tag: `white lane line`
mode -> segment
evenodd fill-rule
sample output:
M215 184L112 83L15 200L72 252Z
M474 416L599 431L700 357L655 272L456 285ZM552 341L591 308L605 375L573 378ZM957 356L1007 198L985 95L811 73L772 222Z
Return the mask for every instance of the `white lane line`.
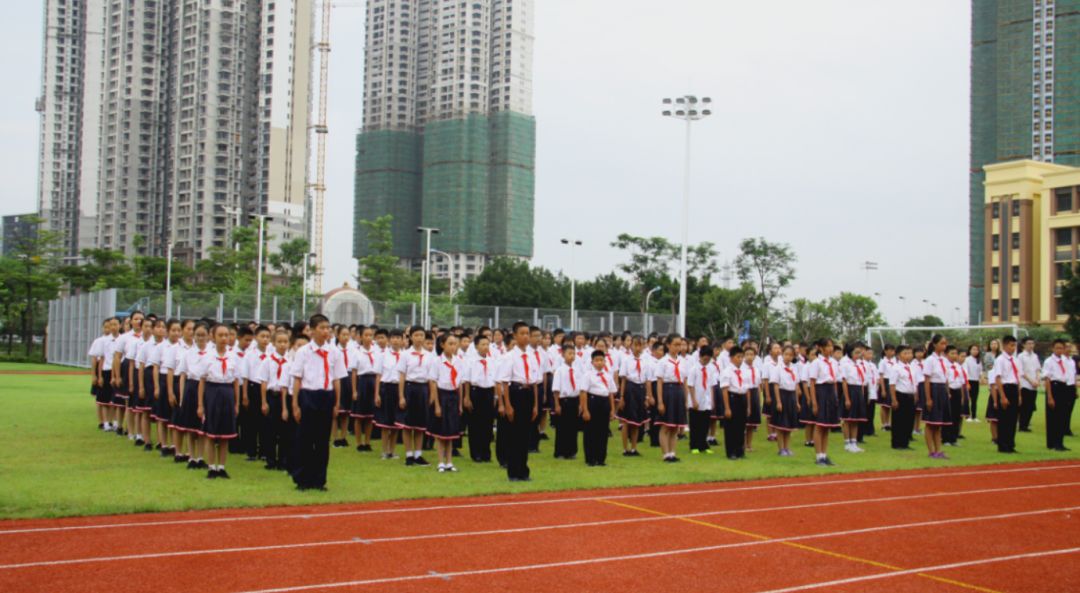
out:
M739 492L871 483L910 480L1052 471L1080 468L1080 464L1000 469L914 474L831 480L816 480L801 482L714 488L691 490L632 493L607 496L589 496L513 501L439 505L315 513L310 512L274 515L257 515L209 518L79 525L0 530L0 535L10 535L120 528L231 523L254 521L297 520L400 513L481 509L594 501L601 498L605 500L617 500L710 494L725 494Z
M999 515L914 523L772 539L643 553L556 562L439 573L447 578L517 572L588 565L624 561L658 558L738 548L743 548L788 542L793 542L914 527L943 525L953 523L1003 519L1031 515L1032 511ZM433 579L429 573L391 577L292 586L246 591L242 593L290 593L300 591L343 588ZM1015 556L892 572L881 575L871 575L871 579L959 567L971 564L1034 557L1031 553ZM1080 551L1080 547L1036 553L1035 556ZM1076 511L1080 506L1033 512L1039 514ZM822 583L803 587L816 588L829 584ZM796 588L773 591L765 593L800 590ZM850 582L849 578L835 583Z
M828 587L890 578L928 572L934 572L993 563L1076 553L1080 552L1080 547L1069 548L1020 554L931 566L849 578L766 591L760 593L791 593Z
M353 537L348 539L298 543L138 554L41 561L0 565L0 570L10 570L40 567L112 562L234 553L256 552L363 544L395 543L413 541L464 538L608 526L741 514L782 511L873 502L884 502L964 495L998 493L1022 490L1031 490L1072 486L1080 486L1080 481L1064 484L1027 486L940 493L911 495L899 497L874 498L793 505L781 507L769 507L701 512L676 515L648 516L598 521L461 532L453 532L372 538ZM1034 515L1056 512L1062 509L1026 511ZM858 529L847 533L859 533ZM958 519L964 521L971 519Z

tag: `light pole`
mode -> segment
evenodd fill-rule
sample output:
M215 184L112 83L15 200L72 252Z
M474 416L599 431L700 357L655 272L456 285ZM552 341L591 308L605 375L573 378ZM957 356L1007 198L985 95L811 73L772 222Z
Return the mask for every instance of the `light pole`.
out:
M439 228L419 226L416 231L425 234L425 247L424 258L422 266L421 307L421 325L426 328L429 324L429 311L430 307L429 300L430 274L431 236L439 233Z
M448 260L448 270L449 292L451 297L454 295L454 261L451 255L443 251L435 249L431 249L431 253L443 256Z
M871 261L865 261L860 265L866 273L866 287L868 291L870 288L870 271L878 271L878 263Z
M649 305L651 297L653 294L660 291L662 287L658 286L649 290L646 295L645 299L644 312L647 317L649 313ZM646 327L646 334L651 333L651 327Z
M301 303L302 313L302 317L306 318L306 311L308 292L308 272L309 260L315 256L315 253L306 253L304 257L302 269L303 269L302 304Z
M272 218L264 214L260 214L256 216L259 220L257 268L257 280L255 310L255 322L262 323L261 312L261 295L263 270L264 234L265 220Z
M569 245L571 254L570 261L570 267L569 272L571 284L571 293L570 330L573 331L576 329L576 280L574 276L574 255L575 247L583 245L581 240L572 240L563 238L560 242L565 245Z
M674 102L674 109L666 109L661 113L666 117L672 117L684 120L686 124L685 139L683 203L682 222L682 235L679 306L678 333L685 336L686 330L687 285L688 263L687 259L688 243L690 183L691 127L691 123L711 115L710 105L712 100L707 96L700 99L701 106L699 110L699 98L693 95L686 95L675 99L667 98L663 99L663 104L669 108Z
M171 240L167 243L166 282L166 318L171 317L172 301L171 281L172 259L173 244Z

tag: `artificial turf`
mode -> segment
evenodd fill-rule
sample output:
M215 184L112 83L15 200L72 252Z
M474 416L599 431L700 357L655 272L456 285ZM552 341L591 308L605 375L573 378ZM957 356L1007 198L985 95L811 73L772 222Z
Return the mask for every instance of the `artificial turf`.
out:
M1055 452L1046 450L1042 397L1029 433L1017 434L1018 455L999 455L990 441L987 423L965 423L960 448L946 448L950 461L929 460L921 440L913 444L914 451L891 451L888 432L866 438L865 454L845 453L840 434L831 435L830 446L835 468L814 466L812 450L802 446L801 432L792 437L795 457L779 457L761 430L755 437L755 450L744 460L731 462L722 455L689 455L687 441L680 441L681 464L661 464L659 450L642 443L640 458L622 458L618 434L610 440L607 467L587 468L581 455L574 461L552 459L552 441L541 441L541 453L530 455L533 482L509 483L497 464L475 464L468 459L467 446L457 464L461 472L441 475L432 468L405 467L402 460L382 461L377 453L357 453L354 448L332 449L327 492L298 492L284 473L264 470L261 463L246 463L241 456L230 456L227 466L232 480L206 480L204 471L189 471L156 454L133 447L128 439L98 430L94 402L88 391L88 376L0 374L0 518L48 517L278 505L291 505L685 483L829 474L853 472L1080 458L1080 439L1065 438L1072 452ZM0 370L44 370L44 366L4 364ZM985 387L979 399L982 408L987 400ZM424 455L433 461L433 452Z

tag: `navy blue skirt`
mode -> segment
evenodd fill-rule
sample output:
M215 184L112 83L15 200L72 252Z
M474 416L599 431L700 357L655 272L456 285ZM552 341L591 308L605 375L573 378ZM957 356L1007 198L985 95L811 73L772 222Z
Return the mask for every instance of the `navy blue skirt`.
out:
M428 414L430 394L428 383L407 382L405 386L405 394L406 406L403 417L398 423L398 428L410 430L417 430L426 431L428 423Z
M930 425L940 426L953 424L952 417L949 391L946 383L931 383L930 391L928 401L932 402L933 406L928 406L929 409L924 408L923 417L923 421Z
M111 384L111 371L105 370L101 370L102 381L102 385L98 387L95 393L96 401L96 405L107 406L113 406L113 388Z
M207 382L204 391L204 412L203 433L209 438L217 440L224 440L236 438L237 434L236 411L236 394L232 383L227 384Z
M174 411L172 426L176 429L181 431L202 434L202 423L198 416L198 398L197 393L198 381L188 379L184 383L184 389L179 406Z
M338 411L338 415L350 415L352 408L355 395L352 382L352 370L346 376L340 380L341 391L340 400L340 405Z
M167 374L159 374L157 395L153 401L153 408L151 412L151 417L156 421L163 422L167 422L171 421L172 415L172 407L170 404L168 396L168 378ZM178 390L178 377L173 376L173 391L175 394Z
M357 390L354 396L350 414L353 418L364 419L371 419L375 417L375 374L365 374L357 376Z
M119 371L119 385L112 389L113 405L120 407L126 407L128 404L128 378L129 360L122 360Z
M459 392L455 390L446 390L438 389L438 396L440 407L440 416L435 416L435 409L433 404L428 411L428 423L427 434L434 438L441 440L454 440L460 438L462 431L460 408L461 402Z
M840 426L839 409L839 403L835 384L831 383L817 383L815 387L817 407L817 413L814 417L813 424L828 428L836 427Z
M140 412L152 412L154 403L156 378L156 374L151 366L144 366L142 373L142 383L143 387L141 390L137 388L135 391L139 394L136 400L135 409Z
M799 413L797 410L797 399L794 391L780 390L779 402L781 410L777 412L775 404L776 400L774 395L774 401L773 412L769 419L769 427L777 431L790 432L800 427L800 422Z
M762 421L762 417L761 408L762 400L759 388L753 388L748 391L748 396L750 404L750 409L746 424L749 427L756 427L761 425Z
M622 422L634 426L640 426L644 424L648 418L646 406L646 389L644 385L627 380L624 388L622 407L617 413L617 418Z
M404 419L404 411L399 409L398 392L399 385L396 383L389 383L383 382L379 387L380 405L375 407L375 425L382 429L395 429L399 428L400 424Z
M845 401L845 407L841 417L844 422L865 422L868 418L868 406L867 395L863 386L853 385L849 385L848 390L850 405L849 407Z
M798 415L800 424L806 425L810 425L814 424L815 417L809 399L809 384L804 382L801 385L801 391L798 397L800 408Z
M891 392L890 383L887 378L882 378L884 389L884 391L880 393L877 401L877 405L882 407L891 409Z
M663 413L658 413L655 423L660 426L675 427L679 428L688 426L687 397L684 386L680 383L663 383L661 396L665 407Z

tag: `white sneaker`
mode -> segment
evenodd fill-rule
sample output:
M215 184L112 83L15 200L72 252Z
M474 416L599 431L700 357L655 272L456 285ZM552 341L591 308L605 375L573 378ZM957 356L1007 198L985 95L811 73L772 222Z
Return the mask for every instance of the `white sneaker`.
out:
M860 447L856 444L852 444L852 452L857 453L861 453L865 451L865 450Z

